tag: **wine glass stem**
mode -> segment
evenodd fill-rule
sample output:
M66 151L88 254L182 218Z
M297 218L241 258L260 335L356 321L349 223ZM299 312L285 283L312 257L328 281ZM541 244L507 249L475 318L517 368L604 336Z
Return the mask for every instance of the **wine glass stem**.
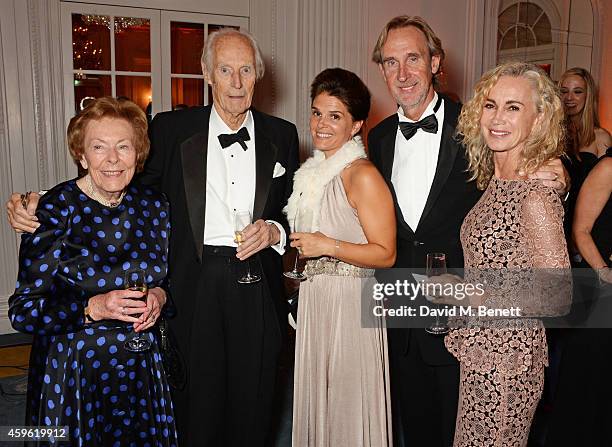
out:
M295 260L294 264L294 268L293 271L296 272L297 272L297 267L299 256L299 251L297 251Z

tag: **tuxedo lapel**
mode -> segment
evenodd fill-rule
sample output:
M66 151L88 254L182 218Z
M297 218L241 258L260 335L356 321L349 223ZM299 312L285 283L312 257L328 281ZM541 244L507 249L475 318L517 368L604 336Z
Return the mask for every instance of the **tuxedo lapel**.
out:
M208 125L210 114L210 109L205 116L203 131L195 134L181 144L181 157L186 203L187 208L195 245L200 261L202 254L204 232L206 197L206 182L208 131Z
M275 162L277 158L278 149L266 135L262 128L261 120L257 112L253 110L255 134L256 166L256 186L253 210L253 221L260 219L263 215L273 177Z
M382 138L380 143L381 151L380 155L382 175L392 188L391 180L395 151L395 145L397 129L397 117L392 123L394 124L389 127L388 131Z
M459 145L453 141L455 129L456 117L452 110L449 110L448 101L445 101L445 115L435 176L424 208L418 225L419 227L433 208L435 203L445 184L450 174L457 155Z

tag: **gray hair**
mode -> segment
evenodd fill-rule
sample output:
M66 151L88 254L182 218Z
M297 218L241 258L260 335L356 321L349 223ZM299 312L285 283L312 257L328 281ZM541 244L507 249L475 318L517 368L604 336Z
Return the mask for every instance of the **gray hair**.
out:
M209 34L202 51L201 62L202 66L206 67L206 71L211 75L213 74L214 66L214 50L217 40L222 37L232 35L241 36L247 40L252 48L255 56L255 67L256 79L259 80L263 77L265 71L265 67L262 55L256 40L251 34L245 31L228 27L224 27Z

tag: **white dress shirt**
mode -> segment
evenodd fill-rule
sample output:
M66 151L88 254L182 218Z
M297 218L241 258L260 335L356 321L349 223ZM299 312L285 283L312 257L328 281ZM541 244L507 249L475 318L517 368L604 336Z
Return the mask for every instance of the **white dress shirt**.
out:
M435 114L438 121L438 130L436 134L426 132L422 129L418 129L416 133L410 140L406 140L398 126L396 137L395 149L391 180L394 187L400 209L407 224L416 231L432 185L436 170L440 146L444 115L444 100ZM417 121L432 114L438 97L436 92L431 102ZM401 106L397 111L399 122L416 122L404 116Z
M251 111L248 111L242 126L246 128L251 139L246 141L247 151L238 143L234 143L226 148L222 148L218 138L219 134L230 134L238 132L231 129L220 117L213 104L209 120L206 180L206 204L204 234L204 244L220 246L238 246L234 241L234 212L246 210L253 212L256 184L256 162L254 121ZM286 238L284 228L276 222L271 220L266 222L276 225L280 232L280 240L278 244L272 246L279 254L283 255Z

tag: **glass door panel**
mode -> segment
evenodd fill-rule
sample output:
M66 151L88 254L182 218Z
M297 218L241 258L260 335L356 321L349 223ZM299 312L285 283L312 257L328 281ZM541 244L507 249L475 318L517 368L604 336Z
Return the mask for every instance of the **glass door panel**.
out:
M145 19L126 17L115 17L115 69L119 71L151 72L151 48L150 21Z
M202 105L204 104L204 79L184 79L175 77L171 79L172 91L172 110L174 110L188 107Z
M170 21L171 33L171 72L173 75L178 74L185 74L202 75L202 70L200 61L204 38L204 24L178 22Z
M73 68L77 70L111 70L110 30L104 23L109 23L111 17L107 16L91 15L72 14L72 32Z
M152 97L151 78L143 76L124 76L118 75L116 78L116 96L126 98L132 101L141 107L145 111L152 106Z
M111 75L80 74L78 73L74 75L74 108L75 112L79 112L85 108L91 100L103 96L108 96L112 95Z

